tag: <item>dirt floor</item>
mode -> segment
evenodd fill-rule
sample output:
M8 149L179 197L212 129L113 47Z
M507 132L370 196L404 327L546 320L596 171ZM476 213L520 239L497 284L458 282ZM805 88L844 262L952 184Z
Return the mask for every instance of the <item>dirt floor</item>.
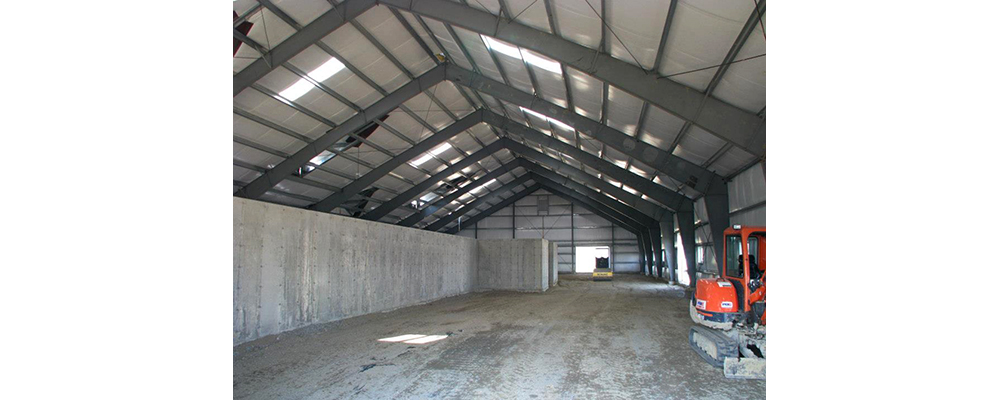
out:
M655 398L740 399L765 397L765 381L725 380L721 370L710 367L690 349L687 339L690 321L684 289L641 275L616 275L614 282L591 282L586 275L560 275L559 286L542 293L490 292L468 294L389 312L362 316L264 338L234 348L234 399L430 398L531 398L626 399ZM428 344L383 343L376 339L406 334L449 335L446 339Z

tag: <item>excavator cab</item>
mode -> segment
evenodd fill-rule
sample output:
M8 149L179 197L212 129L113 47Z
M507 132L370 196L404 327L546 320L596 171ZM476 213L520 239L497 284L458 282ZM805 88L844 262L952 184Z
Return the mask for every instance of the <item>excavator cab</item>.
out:
M693 350L714 366L723 368L726 377L761 379L764 377L764 360L766 352L765 330L766 320L766 228L735 225L724 230L723 251L724 258L720 267L721 276L714 278L698 279L690 306L691 319L697 324L691 328L689 337Z
M736 311L744 314L751 324L757 322L765 325L764 312L764 281L766 273L766 231L764 227L743 227L739 225L725 229L723 278L731 282L734 286L739 306ZM756 303L762 303L755 307Z

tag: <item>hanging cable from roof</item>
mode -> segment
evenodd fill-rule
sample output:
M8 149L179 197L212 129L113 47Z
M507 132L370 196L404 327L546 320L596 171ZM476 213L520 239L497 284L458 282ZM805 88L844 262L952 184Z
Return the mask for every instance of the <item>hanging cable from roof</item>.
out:
M729 65L762 57L763 57L767 54L765 53L737 60L734 60L730 62L696 69L677 73L667 75L658 77L657 79L661 79L700 71L718 67L725 65Z

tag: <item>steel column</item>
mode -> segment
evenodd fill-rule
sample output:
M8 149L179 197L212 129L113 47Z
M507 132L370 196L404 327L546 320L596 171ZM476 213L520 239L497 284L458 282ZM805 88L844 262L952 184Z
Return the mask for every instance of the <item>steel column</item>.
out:
M676 213L678 226L687 264L690 284L693 288L697 279L697 262L695 256L695 236L694 215L693 210L684 210Z
M670 283L677 283L677 257L675 245L674 222L674 214L662 216L660 223L660 227L662 238L662 244L664 251L664 255L667 272L667 277Z

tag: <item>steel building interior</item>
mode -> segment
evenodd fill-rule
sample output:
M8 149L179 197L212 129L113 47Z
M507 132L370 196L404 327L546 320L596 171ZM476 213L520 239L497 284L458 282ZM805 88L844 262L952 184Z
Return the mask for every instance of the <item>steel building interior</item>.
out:
M731 379L692 350L688 340L693 281L720 276L725 230L736 225L765 227L765 0L237 0L233 2L234 28L233 83L233 389L235 398L764 398L766 380ZM592 281L593 249L606 252L614 278L609 282Z

